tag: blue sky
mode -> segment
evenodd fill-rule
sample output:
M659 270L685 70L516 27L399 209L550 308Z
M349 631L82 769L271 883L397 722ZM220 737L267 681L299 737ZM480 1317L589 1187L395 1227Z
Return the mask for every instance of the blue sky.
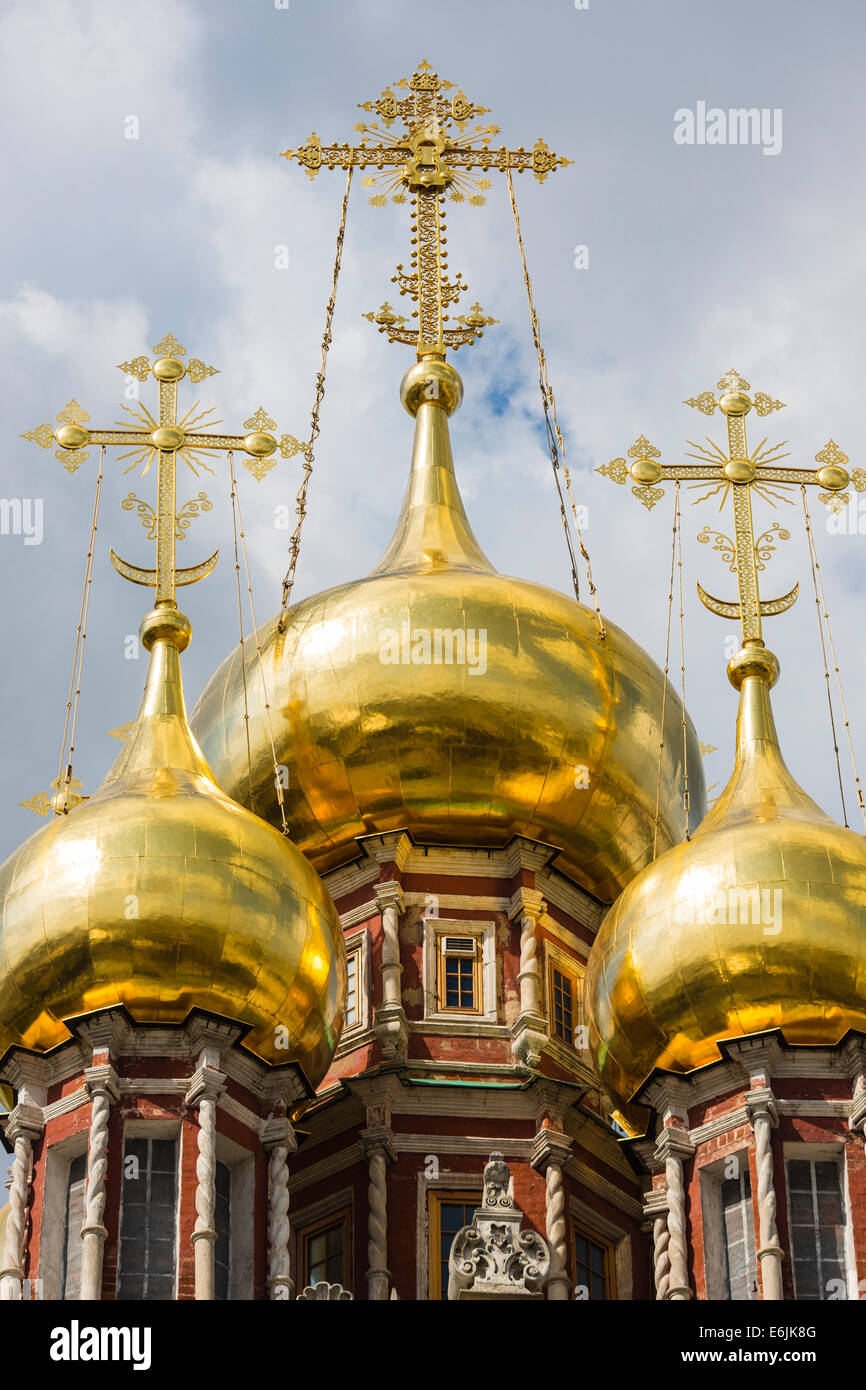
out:
M864 131L861 59L866 21L862 4L683 0L593 0L581 11L569 0L441 0L434 10L396 0L291 0L288 9L261 0L7 0L0 12L0 118L5 131L0 220L0 369L4 378L3 495L44 500L43 544L0 535L4 651L0 708L6 735L0 803L0 851L5 856L41 823L18 803L56 777L95 476L95 456L74 475L19 435L53 416L74 395L100 424L114 422L124 382L115 365L148 350L168 331L221 372L199 390L233 430L261 404L290 432L306 434L344 176L325 171L314 181L276 155L316 131L324 138L352 140L358 104L413 69L422 57L492 111L507 144L531 146L539 136L575 162L540 185L524 176L516 187L551 376L603 610L663 661L671 495L651 513L594 471L644 433L673 461L690 439L721 430L681 404L735 366L755 387L789 403L760 433L786 440L802 465L832 436L863 467L861 399L866 326L866 263L862 257ZM449 208L450 265L500 323L456 359L467 390L452 431L459 478L478 538L498 568L569 590L569 569L539 417L536 368L508 198L500 178L483 209ZM406 209L372 209L355 181L320 438L295 596L366 573L380 556L400 504L411 448L411 423L398 402L399 379L413 358L360 318L390 294L394 264L409 257ZM145 533L119 503L131 488L148 498L150 484L107 461L74 767L88 791L98 785L118 746L107 732L134 716L145 670L123 652L144 611L143 595L110 569L107 547L148 565ZM840 810L799 505L757 511L761 523L790 519L792 534L762 579L766 596L802 583L794 611L765 625L784 672L774 700L788 763L807 789L835 816ZM694 583L733 597L733 576L695 536L704 524L730 530L711 505L694 508L684 502L687 700L701 738L719 747L706 761L707 782L724 782L731 765L735 698L723 675L731 625L700 608ZM237 638L225 468L214 478L182 478L182 498L205 487L215 506L182 543L187 564L222 547L218 573L185 597L196 635L184 663L189 704ZM866 688L860 620L866 536L828 535L816 500L812 503L854 738L866 762ZM260 620L277 608L288 537L274 526L275 506L293 501L300 470L296 459L240 486ZM698 104L782 110L782 151L769 157L756 147L675 144L674 112ZM274 247L289 247L289 269L276 269ZM575 269L575 246L588 247L589 268ZM140 138L124 138L134 115Z

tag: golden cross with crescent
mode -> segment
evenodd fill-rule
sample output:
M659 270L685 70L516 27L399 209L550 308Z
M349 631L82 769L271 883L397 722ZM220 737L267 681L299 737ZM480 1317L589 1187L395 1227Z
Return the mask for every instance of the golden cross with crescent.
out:
M665 494L656 484L662 480L689 481L693 491L712 483L694 505L718 495L720 511L732 493L735 541L705 527L698 540L707 542L716 537L714 548L721 551L738 580L738 602L716 599L697 584L701 602L716 615L740 620L743 641L762 641L761 618L785 612L797 599L799 584L777 599L761 600L757 572L762 571L776 539L787 539L789 534L777 523L755 541L751 496L753 491L775 507L777 501L792 502L787 493L790 485L823 487L818 498L836 512L850 501L845 489L851 484L858 492L866 491L866 472L861 469L847 470L848 458L831 438L814 459L821 466L814 470L779 466L787 440L769 447L765 438L751 453L747 445L745 420L752 408L761 418L785 407L783 403L759 391L750 397L751 385L732 369L716 383L719 396L708 390L684 403L711 417L718 408L727 420L727 453L706 435L707 446L687 441L695 452L687 455L701 461L695 464L662 464L660 452L642 435L628 451L628 461L620 457L594 470L622 485L631 480L633 493L648 510Z
M213 474L207 459L223 452L237 451L247 456L243 465L259 480L272 468L277 447L286 459L303 447L291 436L285 434L279 442L268 431L277 425L261 408L245 422L245 435L218 434L214 430L222 421L212 419L215 407L198 412L198 401L178 421L177 390L184 376L196 384L218 371L195 357L185 362L186 348L170 334L152 348L156 361L142 355L120 365L121 371L143 383L151 373L158 383L157 418L140 401L137 408L121 406L139 427L130 428L121 420L113 430L97 430L85 424L91 416L73 399L57 416L57 428L45 423L21 436L46 448L58 444L56 455L72 473L88 458L87 445L129 446L120 459L132 459L126 472L143 463L142 477L158 459L157 509L131 495L121 504L129 511L135 506L151 538L157 541L157 568L147 569L125 562L111 549L110 556L115 569L129 581L156 588L155 605L174 605L176 587L196 582L211 572L218 559L218 550L198 565L178 569L175 558L175 541L183 536L192 516L211 507L204 494L176 510L176 473L178 457L197 475L200 467Z
M448 310L467 288L459 271L453 281L446 279L445 197L479 207L491 182L484 176L490 171L532 171L540 182L557 167L573 162L550 152L542 139L530 151L490 147L491 138L500 131L496 125L470 124L489 109L473 104L450 82L440 78L425 59L410 78L401 79L372 102L359 103L360 109L376 114L382 124L359 123L354 129L369 138L354 147L346 143L324 146L314 131L304 147L283 151L283 157L296 160L312 178L324 167L376 169L364 179L365 186L382 188L369 199L374 206L386 206L388 195L400 206L412 197L412 253L409 271L399 264L393 282L416 303L414 328L387 303L364 316L387 334L390 341L416 346L418 357L444 357L446 349L472 344L486 326L495 322L476 304L450 327ZM394 134L391 128L399 120L404 130Z

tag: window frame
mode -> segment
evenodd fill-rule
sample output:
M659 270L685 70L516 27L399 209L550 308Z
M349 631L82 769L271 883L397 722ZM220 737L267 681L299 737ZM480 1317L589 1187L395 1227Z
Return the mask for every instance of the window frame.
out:
M757 1249L757 1229L755 1221L756 1184L753 1179L750 1148L745 1146L702 1165L699 1171L700 1206L704 1237L703 1246L703 1260L706 1295L709 1300L721 1302L760 1301ZM722 1187L731 1159L736 1159L741 1180L744 1173L748 1173L750 1186L749 1217L746 1222L744 1249L751 1230L750 1263L746 1273L751 1277L749 1300L734 1300L725 1296L725 1286L729 1281L729 1253L725 1228Z
M818 1300L802 1298L798 1293L794 1266L791 1191L789 1175L789 1164L793 1161L807 1161L813 1166L812 1189L813 1200L815 1195L814 1164L821 1162L833 1162L837 1169L844 1227L844 1267L842 1276L845 1287L845 1297L848 1301L852 1295L852 1275L857 1269L856 1255L853 1243L853 1223L848 1181L847 1149L845 1143L829 1144L784 1143L783 1152L791 1278L795 1301L830 1301L823 1297ZM816 1238L818 1228L816 1224L813 1228ZM820 1260L818 1260L818 1273L820 1282ZM859 1297L859 1288L854 1297Z
M429 1188L427 1192L427 1217L428 1285L428 1301L448 1301L447 1297L443 1300L441 1264L441 1206L447 1203L459 1203L465 1206L471 1206L473 1212L482 1205L483 1192L477 1190L442 1188Z
M60 1275L60 1297L62 1301L74 1301L80 1299L83 1248L79 1257L77 1290L67 1295L67 1284L69 1275L68 1261L71 1226L70 1194L72 1185L72 1168L78 1161L83 1161L83 1167L81 1213L81 1221L78 1233L79 1240L83 1243L81 1232L86 1212L86 1194L88 1159L89 1155L86 1148L72 1156L66 1166L65 1179L65 1208L63 1226L62 1259Z
M570 1062L575 1056L585 1057L585 1050L577 1047L575 1037L577 1028L585 1025L582 1007L582 990L586 972L586 962L568 954L548 938L544 936L545 984L544 1010L550 1044L553 1050L560 1047L567 1049L566 1056ZM554 969L571 983L572 991L572 1026L571 1037L567 1039L554 1032L553 975Z
M480 1025L499 1025L497 993L497 969L495 943L495 922L434 917L423 919L424 933L423 974L424 1022L449 1025L452 1031L472 1030ZM472 1010L443 1007L440 1002L440 961L441 953L440 940L442 936L461 937L473 937L476 942L476 963L479 971L476 984L478 1008Z
M356 956L355 977L357 1020L353 1023L345 1022L335 1054L335 1060L348 1051L352 1050L372 1036L371 1021L371 951L369 926L365 925L344 938L346 954Z
M552 1038L576 1051L575 1042L575 1023L577 998L579 982L577 978L565 972L557 961L548 958L548 1020ZM561 980L570 987L569 1010L571 1018L571 1033L567 1036L556 1031L556 1019L555 1002L556 990L554 976L559 976Z
M604 1282L605 1298L592 1298L592 1285L589 1286L589 1298L579 1302L596 1303L611 1303L616 1301L616 1268L613 1242L572 1218L571 1227L571 1269L572 1287L576 1295L579 1282L577 1275L577 1237L581 1236L589 1245L594 1245L604 1252Z
M352 1207L347 1204L337 1210L326 1213L298 1230L298 1292L311 1285L308 1248L310 1240L337 1225L341 1226L343 1234L342 1253L342 1274L340 1279L327 1282L339 1282L345 1289L352 1290Z
M436 950L437 958L437 991L436 998L437 1012L441 1014L479 1017L483 1014L482 944L474 933L438 932ZM460 961L470 959L466 953L446 951L444 943L449 939L471 940L473 944L472 969L472 988L473 1006L451 1005L447 1004L447 976L446 961L451 960ZM458 985L458 992L462 996L462 979Z
M171 1295L169 1301L177 1301L180 1259L179 1228L183 1202L182 1179L183 1149L183 1133L177 1125L158 1121L154 1123L139 1120L130 1122L124 1128L121 1144L121 1163L125 1166L128 1141L145 1140L149 1145L156 1141L168 1141L174 1144L174 1211L171 1282ZM124 1218L124 1188L122 1179L118 1212L118 1233L115 1301L128 1301L120 1298L121 1282L123 1276L122 1263L122 1249ZM160 1301L146 1299L130 1301ZM153 1171L149 1164L148 1172L152 1175Z

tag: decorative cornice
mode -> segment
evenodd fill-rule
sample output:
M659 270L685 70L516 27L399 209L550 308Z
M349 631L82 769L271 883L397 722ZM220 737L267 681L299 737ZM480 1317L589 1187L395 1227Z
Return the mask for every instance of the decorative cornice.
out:
M120 1083L116 1072L110 1064L106 1063L84 1069L84 1088L91 1101L97 1094L105 1094L108 1098L110 1104L116 1102L120 1094Z
M690 1158L694 1152L694 1145L688 1132L672 1126L668 1126L662 1130L657 1139L655 1150L655 1161L661 1164L673 1157L683 1160Z
M7 1140L14 1144L19 1137L23 1136L34 1142L41 1136L44 1127L41 1108L20 1103L5 1117L4 1126L4 1131Z
M285 1117L272 1117L260 1125L260 1138L263 1146L267 1152L278 1145L286 1147L293 1154L297 1149L297 1139L293 1128L289 1120Z
M378 912L384 912L386 908L391 907L395 908L399 915L405 911L405 901L401 885L395 880L390 880L385 882L377 883L374 890Z
M573 1140L566 1134L548 1127L539 1130L532 1143L530 1159L531 1166L543 1174L551 1164L561 1167L566 1164L573 1147Z
M204 1100L218 1101L224 1093L226 1085L226 1074L209 1066L203 1066L198 1068L191 1078L185 1096L185 1100L188 1105L196 1107Z
M757 1120L761 1118L768 1119L772 1128L778 1128L779 1116L775 1099L771 1091L767 1088L754 1088L745 1095L745 1109L753 1129Z
M547 910L547 904L541 892L536 889L520 886L512 895L509 906L509 916L511 920L525 915L530 917L536 925Z

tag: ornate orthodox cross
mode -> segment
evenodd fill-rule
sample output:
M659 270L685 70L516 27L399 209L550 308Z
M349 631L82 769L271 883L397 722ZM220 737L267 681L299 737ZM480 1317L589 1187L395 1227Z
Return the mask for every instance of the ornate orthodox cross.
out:
M496 125L470 124L489 110L470 102L461 91L454 92L454 84L440 78L425 59L410 78L401 79L372 102L359 103L360 109L375 114L383 124L357 123L355 130L368 137L355 147L345 144L323 146L315 131L303 147L283 151L283 157L296 160L312 179L323 166L381 170L364 178L365 186L382 188L369 199L374 206L385 207L389 193L397 205L412 201L412 253L409 271L400 264L392 281L416 303L414 329L385 302L378 311L364 315L393 341L416 346L418 357L444 357L446 349L471 344L493 320L476 304L456 321L458 327L448 327L448 307L456 303L467 287L459 271L453 281L448 281L445 227L445 198L481 207L492 181L483 176L490 171L531 170L540 182L555 168L573 162L552 153L540 138L531 150L490 149L490 140L500 131ZM398 134L390 130L397 120L404 126Z
M142 355L120 365L120 370L143 383L151 373L159 383L157 417L138 401L136 410L125 404L121 408L139 424L131 429L124 420L111 430L95 430L85 424L91 417L74 399L56 416L57 428L45 423L22 436L46 448L57 443L56 457L73 473L89 456L87 446L129 446L119 459L132 459L125 473L143 463L142 477L158 459L157 509L130 493L121 505L127 510L136 509L150 539L157 540L157 568L144 569L123 560L111 549L112 564L124 578L156 589L155 604L174 605L176 586L189 585L209 574L218 560L218 550L197 566L176 568L175 542L183 538L193 516L212 507L205 493L176 509L176 470L179 457L197 477L200 469L213 473L206 459L233 450L247 455L243 465L259 480L273 467L272 456L278 448L277 440L265 430L277 427L261 408L245 422L245 436L213 433L221 421L211 419L215 408L198 411L198 401L178 420L177 389L184 376L196 384L218 371L195 357L183 362L187 350L170 334L152 348L156 361ZM279 446L283 457L290 457L302 447L292 436L284 435Z
M745 418L752 409L762 418L785 406L762 392L749 396L750 384L731 369L717 384L719 396L708 390L684 403L711 417L718 408L727 420L727 453L706 435L707 446L688 441L698 464L661 464L661 454L643 435L627 450L628 460L620 457L594 470L621 484L632 481L632 493L650 510L665 493L656 484L663 480L690 481L691 490L705 489L694 505L718 495L720 511L732 494L735 534L734 541L706 526L697 539L720 551L737 577L739 595L737 603L714 598L698 584L698 594L703 604L717 615L740 620L743 641L762 640L761 618L785 612L797 599L799 584L778 599L760 600L758 578L778 541L791 535L777 523L755 540L751 496L753 491L775 507L777 501L792 502L786 494L790 485L824 487L818 498L836 512L850 502L845 490L851 483L858 492L866 491L866 471L845 469L849 459L831 439L816 456L817 470L781 467L786 441L769 447L765 437L752 452L748 451Z

